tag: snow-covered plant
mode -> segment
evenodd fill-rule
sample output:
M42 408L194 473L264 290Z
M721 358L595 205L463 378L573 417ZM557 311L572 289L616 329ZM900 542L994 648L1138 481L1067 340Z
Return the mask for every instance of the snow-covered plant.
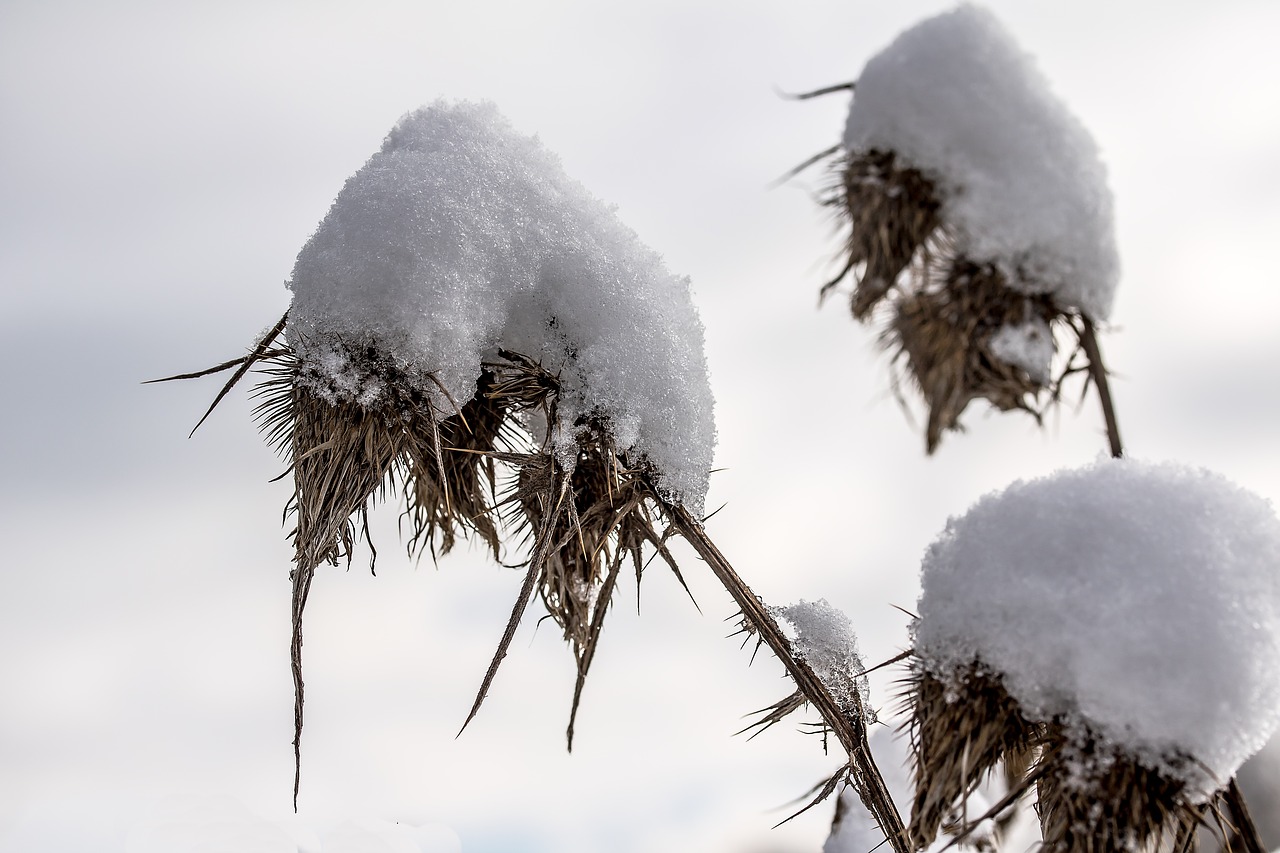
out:
M475 715L535 590L573 649L578 669L567 734L571 745L580 694L623 566L643 572L646 545L680 574L665 544L673 532L688 540L740 606L744 632L771 646L797 685L769 718L774 721L808 703L850 756L835 778L850 777L905 853L901 824L867 751L865 696L816 658L803 630L797 647L703 531L700 522L715 436L700 324L685 279L675 276L606 207L569 178L537 140L517 134L491 105L437 103L403 117L369 161L349 180L299 255L290 280L292 306L247 356L185 378L239 366L217 401L254 365L267 376L257 387L259 425L289 461L293 478L293 662L297 767L303 718L302 617L316 568L350 558L373 503L399 492L405 503L410 548L447 553L461 536L483 541L497 559L514 546L526 566L525 581L467 722Z
M813 602L801 601L796 604L769 608L772 613L785 628L789 627L788 636L797 656L805 662L826 687L842 709L850 711L866 705L869 700L869 688L864 673L865 669L851 621L847 615L824 599Z
M1253 853L1262 850L1233 773L1276 727L1280 680L1280 612L1270 554L1280 533L1270 508L1208 474L1117 461L1041 484L1022 484L984 502L952 526L929 554L907 692L917 782L908 834L913 848L927 849L987 775L1001 765L1013 788L991 811L1007 819L1024 791L1036 788L1045 849L1057 851L1144 849L1164 838L1184 847L1211 813ZM1111 197L1095 143L1052 92L1036 66L988 11L965 4L910 28L868 62L857 80L799 97L854 91L842 141L799 168L832 158L833 183L823 200L845 227L843 267L822 294L852 277L852 314L882 323L880 342L927 405L926 450L931 453L973 399L1039 416L1059 399L1065 377L1084 371L1097 388L1113 458L1124 454L1094 326L1108 317L1118 276ZM1025 497L1039 489L1055 496L1039 503ZM1264 616L1232 621L1251 606ZM963 570L943 571L963 554Z
M397 493L404 501L410 551L444 554L465 538L526 569L523 585L467 721L475 716L534 593L563 631L578 663L568 740L607 610L624 566L642 574L647 553L660 555L680 578L666 542L676 533L690 544L740 607L743 632L776 653L796 687L748 728L771 726L807 704L849 757L819 790L819 801L848 781L870 820L845 797L829 847L885 840L899 853L945 841L985 850L998 843L1000 815L1035 787L1046 848L1054 852L1141 849L1170 836L1181 842L1223 803L1249 839L1244 803L1224 798L1223 785L1280 722L1280 594L1274 566L1280 527L1268 505L1211 475L1168 466L1115 462L1011 487L953 522L928 554L909 679L910 733L917 778L910 827L904 825L869 748L866 676L849 620L824 600L771 609L753 593L700 526L715 437L701 328L685 279L673 275L608 208L571 180L538 141L515 132L490 105L438 103L405 116L344 188L296 260L290 309L247 355L197 375L238 367L214 405L254 366L265 376L256 389L260 427L288 459L293 480L293 664L297 767L303 721L302 618L316 569L350 559L374 503ZM973 398L1028 411L1056 399L1064 376L1087 368L1101 395L1113 456L1122 453L1093 326L1108 314L1117 275L1109 190L1093 143L990 14L968 5L914 27L866 65L849 116L830 202L848 221L846 268L824 291L852 272L854 316L887 315L883 338L931 409L925 442L930 453ZM973 819L974 790L999 763L1013 783L1010 794ZM1080 348L1058 359L1055 339L1072 333Z
M531 541L528 576L477 702L478 706L534 589L573 647L579 673L568 734L614 586L624 563L641 569L641 549L648 542L666 556L650 513L656 497L700 513L711 465L715 429L699 324L686 280L676 276L604 205L565 175L558 161L537 140L517 134L491 105L437 103L402 118L376 154L347 183L300 255L293 271L285 350L270 357L276 377L264 387L263 423L294 464L296 514L295 609L299 614L314 567L350 553L354 522L387 483L404 490L414 542L452 547L456 533L476 533L498 556L502 523ZM505 488L497 488L496 462L507 467Z
M1209 804L1280 725L1280 523L1269 503L1213 473L1173 465L1106 459L1090 466L1016 484L982 499L963 516L953 519L925 555L908 698L917 781L909 832L918 847L930 843L947 813L1001 761L1029 767L1020 784L1035 788L1046 851L1152 850L1159 841L1185 837L1209 816Z
M526 607L535 590L573 648L578 670L568 735L617 578L625 565L643 571L642 548L648 543L675 569L654 516L677 506L696 517L702 511L715 435L700 325L686 279L674 275L606 206L565 175L558 160L535 139L517 134L491 105L438 103L404 116L370 160L350 179L300 253L288 285L294 296L287 314L240 364L231 385L255 364L268 376L257 388L261 428L290 462L294 485L293 653L297 738L302 728L302 615L316 567L350 558L371 506L389 492L403 494L410 547L448 553L459 536L479 538L499 559L505 546L527 544L527 574L504 636L470 714L477 711Z
M841 144L833 149L835 183L823 199L846 225L843 268L822 293L853 276L852 312L860 321L883 315L882 344L927 405L926 448L932 454L946 429L960 429L959 417L971 400L983 398L1001 410L1021 409L1039 416L1042 395L1054 402L1059 381L1075 369L1074 358L1054 359L1059 332L1092 341L1094 323L1107 319L1118 275L1110 193L1093 138L1055 96L1033 62L989 12L970 4L912 26L868 62L854 84L838 87L855 89Z

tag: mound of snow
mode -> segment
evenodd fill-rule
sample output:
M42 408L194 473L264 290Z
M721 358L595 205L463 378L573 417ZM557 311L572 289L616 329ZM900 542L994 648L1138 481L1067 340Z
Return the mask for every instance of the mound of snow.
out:
M472 397L482 364L502 347L540 360L563 383L558 450L575 459L573 423L582 416L604 419L619 449L645 458L656 472L660 490L697 512L705 493L715 438L701 324L691 301L688 279L676 276L607 207L566 176L558 160L535 139L518 134L491 104L435 104L404 116L366 164L347 181L322 223L300 252L288 286L293 292L288 338L316 379L313 390L323 397L376 404L388 371L372 368L369 361L382 362L435 398L442 418L454 410L438 388L460 403Z
M769 608L772 615L790 629L788 638L797 656L806 663L842 708L847 710L856 707L855 700L860 699L864 711L868 698L868 684L864 675L865 667L858 651L857 641L850 618L824 598L814 602L801 601L793 605Z
M1268 502L1213 473L1169 464L1109 460L1014 485L980 499L963 517L953 518L925 556L914 648L932 672L943 680L977 662L1002 679L1005 687L1033 720L1062 716L1081 737L1086 727L1135 759L1206 794L1220 787L1280 727L1280 523Z

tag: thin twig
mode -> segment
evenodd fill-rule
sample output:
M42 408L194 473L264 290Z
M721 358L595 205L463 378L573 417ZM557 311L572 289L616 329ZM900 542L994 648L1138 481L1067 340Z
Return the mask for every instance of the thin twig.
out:
M506 656L524 612L541 577L547 560L555 544L555 529L564 508L571 481L567 475L556 474L560 482L553 505L549 507L536 539L527 574L499 644L479 689L473 705L458 734L460 736L477 714L487 695L501 663Z
M912 853L904 825L870 752L866 727L867 714L859 696L853 695L851 708L844 710L807 664L796 656L787 638L768 609L736 572L696 520L682 507L667 504L665 508L675 528L705 561L741 610L744 617L775 653L810 704L814 706L849 755L855 789L868 809L875 817L896 853Z
M567 750L572 753L576 722L576 717L580 704L588 671L593 661L605 617L618 578L621 572L621 555L611 561L609 572L598 593L598 605L588 625L588 637L577 663L577 672L571 705L569 721L566 731Z
M792 94L784 92L779 92L783 97L793 100L806 100L842 91L854 91L856 84L856 80L824 87L804 93L796 94Z
M1124 455L1115 410L1110 391L1107 371L1103 362L1093 323L1088 316L1082 316L1082 323L1079 331L1081 344L1088 360L1090 377L1097 388L1105 422L1111 454L1113 458L1120 458Z
M771 182L768 186L769 189L774 189L785 184L813 165L835 154L840 150L841 146L836 144L808 158L804 161L786 172L785 174Z
M858 677L864 677L883 668L899 662L915 654L914 649L908 649L891 658L858 673Z
M308 595L315 569L314 565L299 563L293 572L291 666L295 696L295 736L293 742L295 757L295 775L293 793L293 807L296 814L300 783L300 744L303 727L304 689L302 662L302 621Z
M1200 829L1200 824L1204 821L1203 810L1199 820L1185 822L1179 827L1171 847L1171 853L1194 853L1197 849L1198 833Z
M227 370L244 362L249 356L241 356L211 367L198 371L149 380L145 380L140 384L154 384L179 380L199 378Z
M285 328L288 316L287 309L276 325L263 336L248 356L227 362L214 368L190 374L185 374L152 381L159 382L198 377L226 369L236 364L240 366L216 396L207 410L190 432L189 439L208 418L217 406L258 360L262 359L271 345Z

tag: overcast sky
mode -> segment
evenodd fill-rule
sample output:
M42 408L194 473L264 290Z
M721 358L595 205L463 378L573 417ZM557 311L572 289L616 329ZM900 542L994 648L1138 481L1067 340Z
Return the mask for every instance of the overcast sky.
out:
M525 625L479 718L455 740L521 579L472 552L413 567L397 544L395 509L378 515L379 572L322 570L312 591L307 628L308 719L299 815L291 814L288 546L280 520L289 485L269 482L283 467L254 431L247 392L235 392L191 441L185 437L220 385L217 380L143 387L139 381L233 358L284 311L292 260L340 188L404 112L441 97L487 99L563 158L564 166L691 280L706 332L720 441L710 507L726 504L708 528L741 573L773 604L824 597L850 614L870 662L903 649L921 553L949 516L1012 480L1091 460L1106 448L1093 398L1036 429L1028 417L971 410L933 459L891 395L885 360L837 299L818 311L816 295L838 249L832 224L812 200L820 175L770 190L776 176L839 139L846 97L796 103L778 96L855 78L866 58L944 2L635 3L4 2L0 7L0 384L0 515L5 551L0 607L0 851L87 851L594 853L798 853L819 849L831 812L826 805L774 831L789 804L840 764L789 723L749 743L734 735L745 715L787 693L780 666L726 641L733 606L690 554L683 554L700 615L667 573L651 572L638 618L633 584L623 590L588 681L573 755L562 748L574 666L555 630ZM1124 272L1104 350L1115 372L1121 427L1132 456L1199 463L1279 500L1280 278L1274 256L1280 221L1280 6L1272 2L1006 2L989 3L1097 139L1111 174ZM892 705L893 672L874 677L876 704Z

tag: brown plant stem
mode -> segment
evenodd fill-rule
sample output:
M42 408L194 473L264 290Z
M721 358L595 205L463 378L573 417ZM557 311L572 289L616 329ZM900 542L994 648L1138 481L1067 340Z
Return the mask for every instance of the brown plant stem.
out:
M1120 437L1117 419L1110 391L1107 371L1103 362L1093 323L1089 317L1082 315L1082 325L1080 331L1080 341L1087 359L1090 377L1097 388L1105 422L1110 451L1113 458L1122 458L1123 448Z
M1103 362L1093 323L1086 315L1081 317L1080 341L1088 361L1089 374L1097 389L1106 427L1110 451L1113 458L1122 458L1124 454L1114 405L1110 392L1107 371ZM1267 853L1236 779L1232 778L1229 784L1219 796L1231 811L1234 834L1242 842L1245 853ZM1229 850L1232 846L1230 839L1224 839Z
M854 786L863 802L879 823L895 853L912 853L904 825L870 752L867 736L866 711L856 693L853 699L854 707L848 711L843 710L811 668L795 654L789 641L768 609L735 570L707 535L701 524L682 507L663 505L675 528L707 564L740 609L748 624L773 651L784 666L805 698L818 712L848 754Z
M294 733L293 746L295 758L295 773L293 789L293 809L297 812L301 773L301 737L304 719L304 687L302 661L302 621L315 567L298 565L293 572L291 657L291 669L295 693L294 714Z
M1245 853L1267 853L1238 784L1234 777L1229 784L1223 796L1232 813L1234 831L1242 842Z

